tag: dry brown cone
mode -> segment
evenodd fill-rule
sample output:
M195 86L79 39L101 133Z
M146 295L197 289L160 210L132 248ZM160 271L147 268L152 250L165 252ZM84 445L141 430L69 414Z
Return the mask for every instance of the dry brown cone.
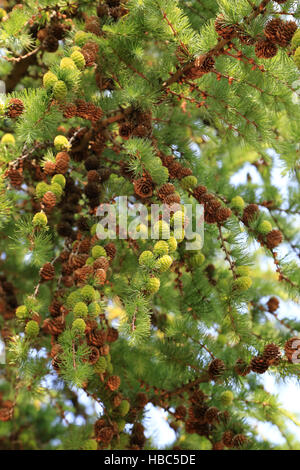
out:
M144 176L138 179L133 181L135 193L142 198L147 198L152 196L153 192L153 183L151 177L147 174L144 175Z
M81 253L88 254L90 250L91 244L91 243L89 238L84 238L80 243L78 248L78 252Z
M60 315L61 313L61 308L62 304L58 301L57 300L53 300L49 307L49 311L52 317L56 317Z
M238 37L242 44L249 45L247 46L254 45L255 43L255 39L251 37L251 36L246 33L242 32L239 32L238 35Z
M42 327L45 333L52 334L50 335L57 336L59 335L64 331L65 327L65 321L63 316L59 316L51 319L49 318L44 320Z
M181 164L177 162L174 161L173 163L168 166L167 167L169 171L169 176L171 179L175 179L178 178L179 175L182 168Z
M267 248L272 250L273 249L277 247L282 241L283 240L283 236L280 230L276 230L274 229L267 234L266 241Z
M204 55L206 56L201 56L197 57L194 64L195 66L199 71L200 72L204 73L208 73L214 68L215 62L214 58L210 55Z
M188 420L185 423L185 429L186 433L190 434L194 434L196 431L196 423L194 421Z
M208 370L208 372L211 379L215 378L223 374L225 370L225 366L224 362L220 359L213 359L209 365Z
M271 343L267 345L266 345L263 352L263 356L267 361L269 365L278 365L280 361L281 357L280 349L279 348L276 344L272 343Z
M87 17L85 27L85 31L92 33L98 36L100 35L100 22L98 17L96 16L92 16L88 18Z
M43 42L46 37L48 33L47 29L45 28L43 28L39 30L37 34L37 40L38 38L40 42Z
M100 176L97 170L89 170L87 174L88 183L89 182L94 182L99 183L100 181Z
M97 15L101 18L109 15L109 8L107 4L104 4L100 3L97 7Z
M221 203L218 199L214 198L211 198L205 205L205 213L211 214L215 214L217 210L221 207Z
M92 122L94 123L100 120L103 114L103 112L101 108L92 103L88 103L88 119Z
M51 34L47 34L47 35L43 41L42 43L42 47L48 52L56 52L57 48L58 50L59 43L57 38Z
M52 347L50 353L50 357L53 359L54 358L63 351L62 346L57 343L54 343Z
M50 161L46 161L44 167L44 172L45 174L50 176L54 174L56 169L56 165L55 162L53 162L49 160Z
M105 444L109 444L111 441L113 437L114 433L112 427L108 426L102 427L99 431L96 436L96 440L101 442Z
M297 30L297 26L296 22L292 21L289 21L284 23L283 28L282 28L280 37L278 40L279 45L283 47L287 47L289 44L294 34Z
M72 266L68 263L70 262L67 262L62 265L62 274L67 275L68 275L72 274L74 270Z
M110 346L108 344L104 344L104 345L100 347L100 355L103 356L107 356L109 354L110 350Z
M234 433L232 431L228 430L223 433L222 440L224 444L227 448L232 448L233 446L233 442Z
M11 420L13 416L14 409L14 405L12 401L8 400L7 400L3 402L0 409L0 421L5 422Z
M88 51L94 53L96 55L98 53L99 49L99 47L97 43L93 41L87 41L82 48L83 51Z
M80 253L78 254L74 254L70 256L69 260L70 266L74 269L82 268L85 264L86 261L88 257L88 254L84 253Z
M252 359L250 363L251 369L251 370L256 373L262 374L266 372L268 370L269 366L269 364L266 358L262 356L257 356L253 358Z
M55 36L58 40L62 40L66 33L66 30L63 24L57 22L53 22L49 27L48 30L48 34Z
M9 177L11 185L16 188L18 188L22 185L23 181L23 177L21 172L12 168L7 172L7 176Z
M243 446L247 441L247 437L243 434L240 433L235 435L232 440L232 446L235 448L239 448Z
M147 404L149 400L148 399L147 395L143 392L138 392L136 396L136 406L141 409L142 408L144 408Z
M11 99L10 99L7 112L8 117L12 118L12 119L16 118L22 114L24 110L24 105L21 99L13 98Z
M104 285L106 280L106 271L103 269L97 269L95 273L94 272L95 281L97 285Z
M255 204L250 204L246 206L243 212L243 215L242 220L244 224L248 226L250 222L252 222L256 217L259 213L259 209L257 205Z
M210 424L214 424L213 423L218 421L218 418L219 412L218 408L214 407L209 407L206 412L205 415L205 421Z
M236 26L234 25L226 25L224 19L223 15L220 15L216 18L215 23L215 29L219 36L220 36L225 39L231 39L234 35L236 31Z
M277 53L277 48L275 44L269 40L267 39L262 39L256 42L255 50L255 53L258 58L262 58L267 59L274 57Z
M191 176L192 174L192 170L189 168L184 167L180 165L180 170L178 171L177 178L178 179L180 180L187 176Z
M111 391L115 391L116 390L120 387L121 381L119 376L113 375L114 376L110 376L107 381L107 386Z
M121 404L122 400L122 394L121 396L118 392L113 398L113 406L116 408Z
M169 195L174 193L175 192L175 188L173 184L169 183L166 183L160 187L157 192L159 199L164 200L165 197Z
M40 270L40 276L43 280L48 281L52 280L54 278L55 272L53 265L49 262L45 264L44 264Z
M104 248L106 252L108 257L112 260L113 260L116 254L117 250L115 244L112 242L111 242L104 246Z
M188 410L188 412L189 420L200 423L205 423L206 421L205 415L207 410L208 410L208 407L204 405L192 405Z
M87 102L82 99L78 99L75 103L76 103L76 115L84 119L88 119L89 117L89 107Z
M225 222L231 215L232 214L231 209L230 209L226 207L220 207L216 212L216 213L215 217L217 222L221 224Z
M83 266L83 267L76 269L74 273L74 277L77 283L81 285L84 285L87 281L90 276L92 277L93 275L93 267L91 266Z
M55 171L62 174L66 173L69 164L70 158L67 152L59 152L56 156L56 164Z
M296 337L293 337L287 341L284 346L285 354L289 362L293 363L296 360L300 358L300 338Z
M94 432L97 439L98 437L100 432L105 426L106 428L106 421L104 419L100 418L94 424Z
M77 114L77 107L75 104L71 103L70 103L66 105L65 104L63 111L63 116L68 119L70 119L76 116Z
M131 445L136 445L140 447L138 448L142 448L145 444L146 440L144 434L144 428L142 424L140 423L135 423L133 427L130 442Z
M64 286L69 288L73 286L74 284L74 280L73 276L65 276L63 277L62 278L62 282Z
M106 257L102 256L98 258L97 258L93 264L93 266L94 270L101 269L107 271L109 267L109 261Z
M180 204L181 199L179 194L173 193L175 194L170 194L167 196L165 198L163 202L168 205L179 204Z
M96 328L93 328L89 331L87 333L86 338L87 336L87 341L90 346L94 346L99 347L103 346L106 340L106 332L103 330L97 328L97 325Z
M236 373L241 376L245 376L249 374L251 371L251 367L245 362L241 359L238 359L236 363L234 368Z
M99 349L96 347L92 346L90 350L89 357L88 355L88 360L89 364L94 365L98 360L100 356Z
M223 441L219 441L214 443L213 442L212 450L219 451L224 450L224 445Z
M176 409L174 414L175 418L181 420L185 418L187 413L187 410L185 406L183 405L179 405Z
M206 194L207 190L207 188L205 186L201 185L194 189L193 194L194 198L199 202L202 202L204 194Z
M271 41L275 43L278 42L279 39L281 35L281 31L283 27L284 23L280 18L272 18L266 25L264 31L265 36Z
M128 140L131 135L133 130L132 125L130 122L123 122L119 127L119 134L124 140Z
M85 61L87 67L90 67L94 65L96 60L96 54L93 52L89 50L83 50L82 48L81 52L84 57Z
M144 137L148 137L151 135L152 131L152 129L147 126L145 126L144 124L140 124L134 128L132 132L132 135L143 138Z
M47 191L44 195L42 199L42 203L44 204L46 210L50 211L55 207L56 203L56 196L51 191Z
M279 306L279 301L276 297L272 297L268 300L267 304L268 310L270 313L274 313L278 308Z
M204 394L202 390L197 390L193 392L189 398L189 402L197 405L201 404L207 399L207 395Z
M107 341L108 343L112 343L116 341L118 341L117 340L119 336L118 330L114 328L110 327L107 330Z

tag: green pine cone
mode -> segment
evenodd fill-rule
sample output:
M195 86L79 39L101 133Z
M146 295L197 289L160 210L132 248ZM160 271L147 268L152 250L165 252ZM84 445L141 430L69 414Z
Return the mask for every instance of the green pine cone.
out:
M259 233L263 235L267 235L272 229L272 226L270 222L268 221L262 221L259 225L257 229Z
M98 302L93 302L89 304L88 309L88 313L91 317L95 318L99 316L101 312L101 310L100 306Z
M54 145L56 149L56 150L60 151L64 150L68 150L70 149L70 145L67 138L66 137L62 135L59 135L55 137L54 141Z
M156 268L161 272L169 271L168 270L173 262L172 258L168 255L165 255L158 259L155 265Z
M86 328L86 324L85 322L82 318L78 318L74 320L72 324L72 330L77 332L81 334L84 334Z
M30 320L26 325L25 329L25 333L27 337L33 338L39 335L39 326L37 322L33 320Z
M160 280L158 278L152 277L151 279L150 277L147 283L147 291L152 294L156 293L159 289L160 285Z
M82 288L81 287L80 293L83 300L89 302L95 300L95 290L92 286L88 285L87 285Z
M252 279L248 276L242 276L234 280L233 285L233 289L239 291L245 291L249 289L252 285Z
M53 89L53 94L54 98L60 101L62 101L66 98L67 94L67 89L66 84L61 80L59 80L54 84Z
M16 314L17 318L22 319L26 318L28 315L28 311L26 306L24 305L19 306L16 310Z
M87 305L83 302L77 302L73 310L74 315L75 317L79 317L86 318L88 315L88 309Z
M104 356L100 356L98 360L94 366L94 371L99 374L101 374L105 372L107 368L107 361L105 357Z
M50 71L48 71L48 72L44 74L43 79L43 84L46 89L50 89L51 88L55 85L58 80L57 76L53 73Z
M294 61L295 63L299 70L300 68L300 45L296 50L294 56L293 55Z
M224 406L228 406L232 404L234 397L233 393L229 390L225 390L227 391L222 392L220 397L222 405Z
M92 450L97 450L98 445L96 440L94 439L89 439L85 441L84 442L81 448L83 450L87 450L85 451Z
M193 189L197 186L198 182L196 177L192 175L184 177L180 182L180 186L181 185L183 189L187 190L189 189Z
M130 409L130 402L129 404L128 400L122 400L118 408L118 413L123 417L127 415Z
M63 189L64 188L66 183L66 179L65 179L64 175L60 174L57 174L52 177L51 182L53 184L55 183L60 185Z
M153 251L155 255L167 255L169 251L169 246L167 242L163 240L159 240L154 246Z
M50 186L49 190L55 195L57 200L59 201L63 193L63 189L61 185L57 183L52 183Z
M83 55L79 50L75 51L71 54L71 58L74 62L77 68L81 70L84 69L84 68L86 64L85 59Z
M291 41L292 50L293 49L297 49L300 45L300 29L298 29L295 33Z
M92 252L91 253L93 258L95 259L99 258L103 256L103 257L107 257L106 251L105 251L104 247L100 246L101 245L97 245L92 248Z
M245 203L243 198L239 196L235 196L231 201L231 203L230 204L233 209L241 210L240 211L244 209Z
M169 247L169 251L171 252L175 252L177 248L177 242L175 237L171 236L167 242Z
M145 250L147 251L142 252L139 258L139 263L141 266L145 266L150 267L153 265L154 257L153 253L151 251Z
M72 70L76 69L76 65L72 58L66 57L65 57L61 59L60 64L60 69L62 70L66 69L67 70Z
M41 182L37 184L35 191L37 198L41 199L47 191L49 191L50 186L46 183L45 182Z
M43 212L39 212L35 214L33 218L33 225L36 226L46 226L48 222L48 220L46 214Z

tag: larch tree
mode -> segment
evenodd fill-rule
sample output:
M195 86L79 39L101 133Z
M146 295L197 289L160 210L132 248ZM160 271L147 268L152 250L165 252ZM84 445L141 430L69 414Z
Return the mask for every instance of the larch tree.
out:
M297 29L300 7L295 0L240 0L26 0L21 3L7 0L0 11L0 72L2 91L0 98L0 328L3 347L0 374L0 450L40 449L127 450L155 449L145 418L153 406L165 411L169 426L176 432L172 450L299 449L300 445L288 425L299 421L280 403L280 395L266 391L263 374L269 373L279 381L300 379L299 267L300 163L299 97L300 33ZM281 447L261 435L259 423L271 423L284 437ZM155 221L153 208L163 208Z

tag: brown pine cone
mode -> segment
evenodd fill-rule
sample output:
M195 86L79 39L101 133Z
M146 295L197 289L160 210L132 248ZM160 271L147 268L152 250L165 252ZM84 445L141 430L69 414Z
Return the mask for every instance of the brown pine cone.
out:
M100 22L98 17L94 16L87 18L85 26L85 31L92 33L98 36L100 35Z
M144 434L144 427L140 422L139 424L138 422L134 424L130 441L131 446L132 445L138 445L140 449L141 448L143 447L146 441Z
M148 402L148 398L146 394L142 392L139 392L136 396L136 406L139 408L144 408L146 406Z
M209 364L208 371L209 375L212 379L217 377L223 374L225 370L225 366L224 362L220 359L215 359Z
M111 242L104 246L104 248L106 252L108 257L112 260L113 260L116 254L117 250L115 244L112 242Z
M268 248L271 250L275 248L282 242L283 238L283 236L280 230L276 230L274 229L267 234L266 241L267 248Z
M239 448L243 446L247 441L247 437L243 434L237 434L233 437L232 442L232 447L237 448Z
M94 65L96 60L96 54L90 50L86 50L82 49L81 52L84 57L85 61L86 67L90 67Z
M277 43L281 35L281 31L283 27L284 23L280 18L274 18L268 22L265 27L264 32L265 36L271 41L275 43Z
M42 203L44 204L46 210L50 211L55 207L56 203L56 197L51 191L47 191L44 195L42 199Z
M195 66L200 72L207 73L211 71L214 68L215 62L214 58L210 55L203 55L205 56L200 56L196 58L195 62Z
M105 444L109 444L111 441L113 437L114 433L112 427L106 426L104 427L103 427L99 430L97 435L96 436L96 440L97 440L104 443Z
M262 58L267 59L274 57L277 53L277 49L276 45L269 40L267 39L262 39L256 42L255 50L255 53L258 58Z
M86 51L91 52L96 55L98 53L99 49L99 47L97 43L91 40L87 42L86 42L82 48L83 51Z
M106 421L104 419L100 418L94 424L94 432L97 439L99 435L99 433L106 425Z
M160 187L157 192L158 198L162 200L167 196L174 193L175 192L175 188L173 184L169 183L166 183Z
M112 343L116 341L118 341L117 340L119 336L118 330L114 328L110 327L107 330L107 339L106 339L108 343Z
M102 270L107 271L109 267L109 261L106 257L102 256L98 258L97 258L93 264L93 269L95 270L100 269L104 269Z
M212 450L219 451L224 450L224 445L223 441L221 441L213 443Z
M86 336L87 336L87 342L90 346L94 346L99 347L103 346L106 340L106 332L103 330L97 328L97 325L96 328L93 328L89 330Z
M85 100L81 99L79 99L75 101L76 107L76 115L84 119L88 119L89 114L88 109L88 104Z
M268 301L267 303L268 309L269 312L272 313L276 311L278 309L279 305L279 300L275 297L271 297Z
M151 178L150 175L146 174L145 175L138 179L133 181L135 193L142 198L147 198L152 196L153 192L153 183Z
M56 317L60 315L61 314L61 310L60 310L62 305L59 301L55 300L53 300L49 307L49 311L52 317Z
M221 224L223 223L230 217L232 213L230 209L226 207L220 207L216 212L215 217L217 222Z
M250 366L241 359L238 359L236 363L234 368L236 373L241 376L245 376L249 374L251 370L251 366Z
M54 336L58 336L59 335L64 331L65 327L65 321L63 316L57 316L59 317L45 319L43 323L42 328L44 332L50 334Z
M273 343L269 343L271 344L266 345L263 352L263 356L267 361L269 365L278 365L280 361L281 355L279 347L275 344Z
M289 44L294 34L297 30L297 24L293 21L287 21L289 22L284 22L284 23L281 30L280 29L280 34L278 34L278 44L282 47L287 47Z
M234 25L226 25L224 19L223 15L220 15L216 18L215 23L215 29L219 36L220 36L225 39L231 39L234 35L236 31L236 26Z
M246 206L243 212L243 216L242 219L243 223L248 226L257 216L259 212L259 209L257 205L255 204L250 204Z
M22 114L24 110L24 105L21 99L13 98L11 99L10 99L7 112L8 117L12 118L12 119L16 118Z
M220 208L221 204L221 203L218 199L214 198L213 198L209 200L205 206L205 213L211 214L215 214L218 209Z
M56 167L55 163L49 160L50 161L46 161L44 167L44 172L45 174L50 176L53 175L56 169Z
M196 423L194 421L188 420L185 423L185 429L186 433L191 434L197 433L196 432Z
M167 167L169 171L169 175L171 179L175 179L178 178L179 180L180 173L182 169L182 168L181 164L177 162L174 162L168 166Z
M199 202L202 202L203 195L207 192L207 188L204 186L200 185L194 189L193 194L194 198Z
M58 50L59 43L57 37L51 34L47 34L47 35L42 43L42 47L48 52L56 52L57 48Z
M196 390L190 395L189 400L191 403L196 404L198 405L203 403L206 400L207 396L201 391L203 390Z
M234 433L232 431L228 430L223 433L222 440L224 444L227 448L232 448L233 446L233 441Z
M63 39L66 33L66 30L63 24L57 22L53 22L48 28L48 34L55 37L59 40Z
M49 262L43 265L43 266L40 270L40 276L43 280L48 281L52 280L54 278L55 272L53 265Z
M182 420L183 419L186 417L187 411L186 407L183 405L179 405L176 409L174 414L176 419Z
M88 360L89 364L94 365L98 360L100 356L99 349L97 347L93 346L90 349L90 354L89 352Z
M71 103L67 104L66 104L63 109L63 116L68 119L70 119L76 116L77 114L77 107L75 104Z
M97 7L97 15L101 18L109 15L109 8L107 4L99 4Z
M292 338L288 340L285 344L284 348L286 357L287 357L289 362L293 363L295 360L300 359L300 338L296 337L292 337Z
M111 391L115 391L116 390L120 387L121 381L119 376L114 375L109 377L107 382L107 386Z
M179 204L180 204L181 199L179 194L174 193L166 196L163 202L168 205Z
M106 273L104 269L97 269L95 273L94 274L96 285L104 285L106 280Z
M7 176L9 177L11 185L16 188L18 188L22 185L23 181L23 177L21 172L12 168L7 172Z
M119 127L119 134L123 139L128 140L131 135L133 130L132 126L130 122L127 121L122 123L121 124Z
M91 246L91 243L89 238L85 238L85 239L81 241L78 248L78 252L81 253L88 254Z
M177 175L177 179L181 180L182 179L187 176L193 175L192 174L192 170L189 168L184 167L181 165L180 164L180 168Z
M69 261L70 266L74 269L82 268L85 264L86 261L88 257L88 254L84 253L80 253L78 254L74 254L70 256Z
M255 39L251 37L251 36L246 33L242 32L239 32L238 35L238 37L242 44L249 45L247 46L254 45L255 43Z
M8 400L7 400L3 402L0 409L0 421L5 422L11 420L13 416L14 409L14 405L12 401Z
M218 418L219 412L218 408L214 407L209 407L205 413L205 420L207 423L212 424L217 421L218 421Z
M268 370L269 364L266 358L262 356L257 356L253 358L252 359L250 363L251 369L254 372L261 374L265 373Z

